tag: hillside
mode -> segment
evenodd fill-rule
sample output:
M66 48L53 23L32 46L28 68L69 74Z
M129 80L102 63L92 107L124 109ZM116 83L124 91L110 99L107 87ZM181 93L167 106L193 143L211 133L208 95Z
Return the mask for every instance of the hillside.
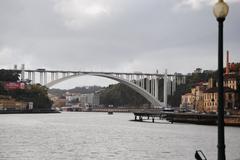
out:
M103 90L100 94L100 103L105 105L124 106L142 106L147 104L148 105L149 103L145 98L138 93L136 92L132 89L120 83L112 85L111 85Z
M65 90L67 89L50 89L49 88L48 93L58 96L62 96L64 93L68 92L73 93L80 93L82 94L93 93L102 89L103 89L103 87L97 86L86 86L82 87L74 87L76 88Z

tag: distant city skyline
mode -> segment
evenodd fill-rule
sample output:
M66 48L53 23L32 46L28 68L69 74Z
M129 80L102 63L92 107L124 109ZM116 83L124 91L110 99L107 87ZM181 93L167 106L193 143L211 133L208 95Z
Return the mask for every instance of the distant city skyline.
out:
M0 3L0 17L1 21L0 34L0 68L13 68L14 64L20 65L25 64L26 68L36 69L43 68L58 70L78 70L128 72L133 72L137 71L146 72L156 72L163 73L166 68L170 73L179 72L185 74L191 72L196 68L200 68L208 70L216 70L217 66L217 22L212 12L212 7L216 0L178 0L164 1L154 0L150 1L146 0L135 0L131 1L125 0L44 0L40 1L34 0L2 0ZM229 14L225 21L224 36L224 50L230 50L230 60L234 62L240 62L240 50L239 46L240 38L240 24L239 17L240 13L238 0L226 0L230 7ZM80 78L67 81L53 87L60 88L73 88L74 86L97 85L106 86L114 81L96 77L80 77Z

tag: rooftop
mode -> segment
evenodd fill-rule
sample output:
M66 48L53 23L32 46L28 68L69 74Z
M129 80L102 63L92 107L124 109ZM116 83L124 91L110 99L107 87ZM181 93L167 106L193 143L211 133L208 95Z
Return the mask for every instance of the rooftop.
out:
M218 87L215 87L207 89L204 93L214 93L218 92ZM237 92L235 90L228 87L224 87L224 91L225 93L228 92Z

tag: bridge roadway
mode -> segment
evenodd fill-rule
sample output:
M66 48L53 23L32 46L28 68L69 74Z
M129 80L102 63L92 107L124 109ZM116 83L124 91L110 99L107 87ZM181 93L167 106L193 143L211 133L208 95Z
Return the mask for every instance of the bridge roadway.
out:
M79 73L84 74L105 74L110 75L114 74L119 75L138 75L155 76L162 77L166 74L153 73L139 72L109 72L93 71L72 71L68 70L70 71L64 70L46 70L40 69L32 70L26 69L23 71L28 72L36 72L43 73L41 72L57 73L71 73L75 74ZM16 71L20 73L23 70L19 69L9 69L15 71ZM167 74L168 77L175 76L177 75L171 74ZM181 76L179 73L177 76ZM181 75L184 76L186 75Z

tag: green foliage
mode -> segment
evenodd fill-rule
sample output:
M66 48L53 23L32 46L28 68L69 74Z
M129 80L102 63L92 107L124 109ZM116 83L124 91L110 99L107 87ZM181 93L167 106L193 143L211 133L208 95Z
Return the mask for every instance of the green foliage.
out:
M0 95L4 95L7 94L7 91L5 90L3 86L3 82L0 82Z
M52 105L52 101L49 99L48 94L48 88L44 86L42 86L38 84L36 85L32 85L30 91L29 89L29 94L32 95L32 99L34 104L34 108L40 109L45 108L45 109L49 108L50 109Z
M30 85L29 88L25 89L20 89L12 91L8 91L8 95L9 95L18 100L22 100L28 102L33 102L34 106L33 104L34 109L51 109L52 103L48 96L48 89L44 86L42 86L38 84L36 85Z
M215 79L216 81L217 77L217 72L206 73L204 72L202 73L192 73L192 75L187 76L186 79L186 92L189 92L194 85L200 82L206 82L211 78Z
M105 105L124 106L140 106L144 104L149 104L149 102L142 96L135 91L128 87L120 83L119 84L113 85L111 85L101 92L100 97L100 103Z
M13 71L1 69L0 72L0 81L7 81L14 82L19 81L19 73L18 73L15 71Z
M187 90L187 86L186 84L182 84L178 86L177 85L176 92L175 91L174 95L170 96L168 96L168 103L170 106L177 107L181 104L181 96L186 93L188 89Z

